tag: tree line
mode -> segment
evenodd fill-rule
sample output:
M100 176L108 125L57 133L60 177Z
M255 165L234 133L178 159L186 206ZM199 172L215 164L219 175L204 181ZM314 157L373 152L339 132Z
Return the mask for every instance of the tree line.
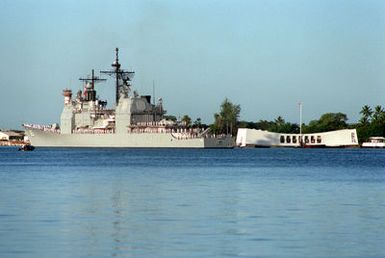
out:
M203 124L201 118L197 118L193 123L190 115L183 115L180 121L180 125L185 127L192 128L210 128L211 132L215 134L230 134L235 136L237 132L239 126L239 122L238 122L241 109L240 105L234 104L228 99L226 98L222 103L220 107L220 111L214 114L214 124ZM165 115L163 118L177 122L177 117L172 115Z
M380 105L375 106L373 110L369 105L364 105L360 111L361 117L357 125L356 124L357 129L357 133L360 138L366 141L369 137L374 136L380 136L385 137L385 112L384 108Z
M302 133L313 133L330 131L349 128L349 125L347 123L348 118L347 118L346 114L340 113L325 113L317 120L313 120L308 123L310 124L302 124ZM272 121L264 120L259 120L258 122L254 122L240 121L238 124L239 127L244 127L257 129L280 133L300 133L300 128L299 124L295 123L286 122L281 116L279 116Z
M291 133L296 134L300 133L300 124L288 122L280 115L272 121L265 120L253 121L240 121L239 119L241 108L239 104L235 104L226 98L220 106L219 112L214 114L214 124L203 124L199 117L193 122L189 115L184 115L181 120L186 127L201 127L206 128L210 127L211 132L217 134L230 134L235 136L238 128L247 128L265 130L272 132L283 133ZM373 108L365 104L360 111L361 119L356 123L348 123L348 118L346 114L340 112L334 113L324 113L319 119L311 120L308 124L302 123L302 133L316 133L336 130L356 128L359 142L367 141L370 136L381 136L385 137L385 110L382 106L378 105ZM176 121L176 116L165 116L165 118Z

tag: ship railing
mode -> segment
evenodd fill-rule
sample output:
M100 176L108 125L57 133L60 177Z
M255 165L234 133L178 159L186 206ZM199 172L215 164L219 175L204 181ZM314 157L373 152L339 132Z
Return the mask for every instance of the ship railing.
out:
M130 134L153 133L151 134L171 134L172 137L176 139L187 139L202 138L201 131L203 130L199 128L171 128L160 126L161 127L153 125L155 126L151 127L143 127L131 126L129 127L127 132Z
M210 127L206 128L205 130L198 135L200 136L205 136L209 135Z
M174 123L169 123L160 121L158 122L153 121L151 122L138 122L130 126L133 127L166 127L174 125Z
M127 132L133 134L138 133L136 134L145 133L172 133L172 129L167 128L163 127L130 127Z
M229 136L230 135L224 134L214 134L210 133L210 128L208 128L204 130L201 128L194 128L190 129L182 128L177 128L179 129L174 129L172 135L175 139L184 140L182 139L201 138L225 138Z
M231 134L208 134L207 133L206 138L222 138L231 137Z
M73 134L112 134L114 133L114 129L108 128L109 129L100 128L96 129L88 128L77 128L72 131Z
M22 125L26 128L37 129L42 131L56 133L56 134L60 134L60 129L58 129L56 128L51 125L47 125L33 124L24 124Z
M203 138L200 136L196 133L171 133L172 137L178 140L185 140L190 139Z
M171 134L173 138L180 140L192 139L199 138L204 138L209 136L203 132L207 131L200 128L177 128L173 130L172 134Z

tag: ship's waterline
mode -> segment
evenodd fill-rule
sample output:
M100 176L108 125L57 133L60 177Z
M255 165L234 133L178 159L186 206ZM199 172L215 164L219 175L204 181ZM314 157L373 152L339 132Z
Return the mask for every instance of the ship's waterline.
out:
M101 134L62 134L29 127L26 127L26 133L34 146L47 147L122 147L145 148L232 148L234 145L233 140L230 136L216 137L204 137L190 138L176 137L175 135L167 133L142 133L120 134L111 133Z

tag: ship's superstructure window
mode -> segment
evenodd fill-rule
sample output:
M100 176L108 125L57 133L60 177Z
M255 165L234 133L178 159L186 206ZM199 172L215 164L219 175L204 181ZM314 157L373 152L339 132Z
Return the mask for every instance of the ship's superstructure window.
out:
M311 143L315 143L315 137L313 136L311 136Z
M295 143L297 143L297 137L295 136L292 137L292 142Z
M322 141L322 139L320 135L318 136L317 137L317 143L321 143Z
M282 134L280 137L280 143L285 143L285 138Z
M307 136L305 136L305 143L309 143L309 137Z

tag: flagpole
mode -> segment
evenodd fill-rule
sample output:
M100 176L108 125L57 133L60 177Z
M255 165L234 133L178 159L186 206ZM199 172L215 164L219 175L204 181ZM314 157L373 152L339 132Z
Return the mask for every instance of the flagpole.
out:
M299 125L300 129L300 146L302 146L302 102L300 102L298 103L299 107L299 112L300 126Z

